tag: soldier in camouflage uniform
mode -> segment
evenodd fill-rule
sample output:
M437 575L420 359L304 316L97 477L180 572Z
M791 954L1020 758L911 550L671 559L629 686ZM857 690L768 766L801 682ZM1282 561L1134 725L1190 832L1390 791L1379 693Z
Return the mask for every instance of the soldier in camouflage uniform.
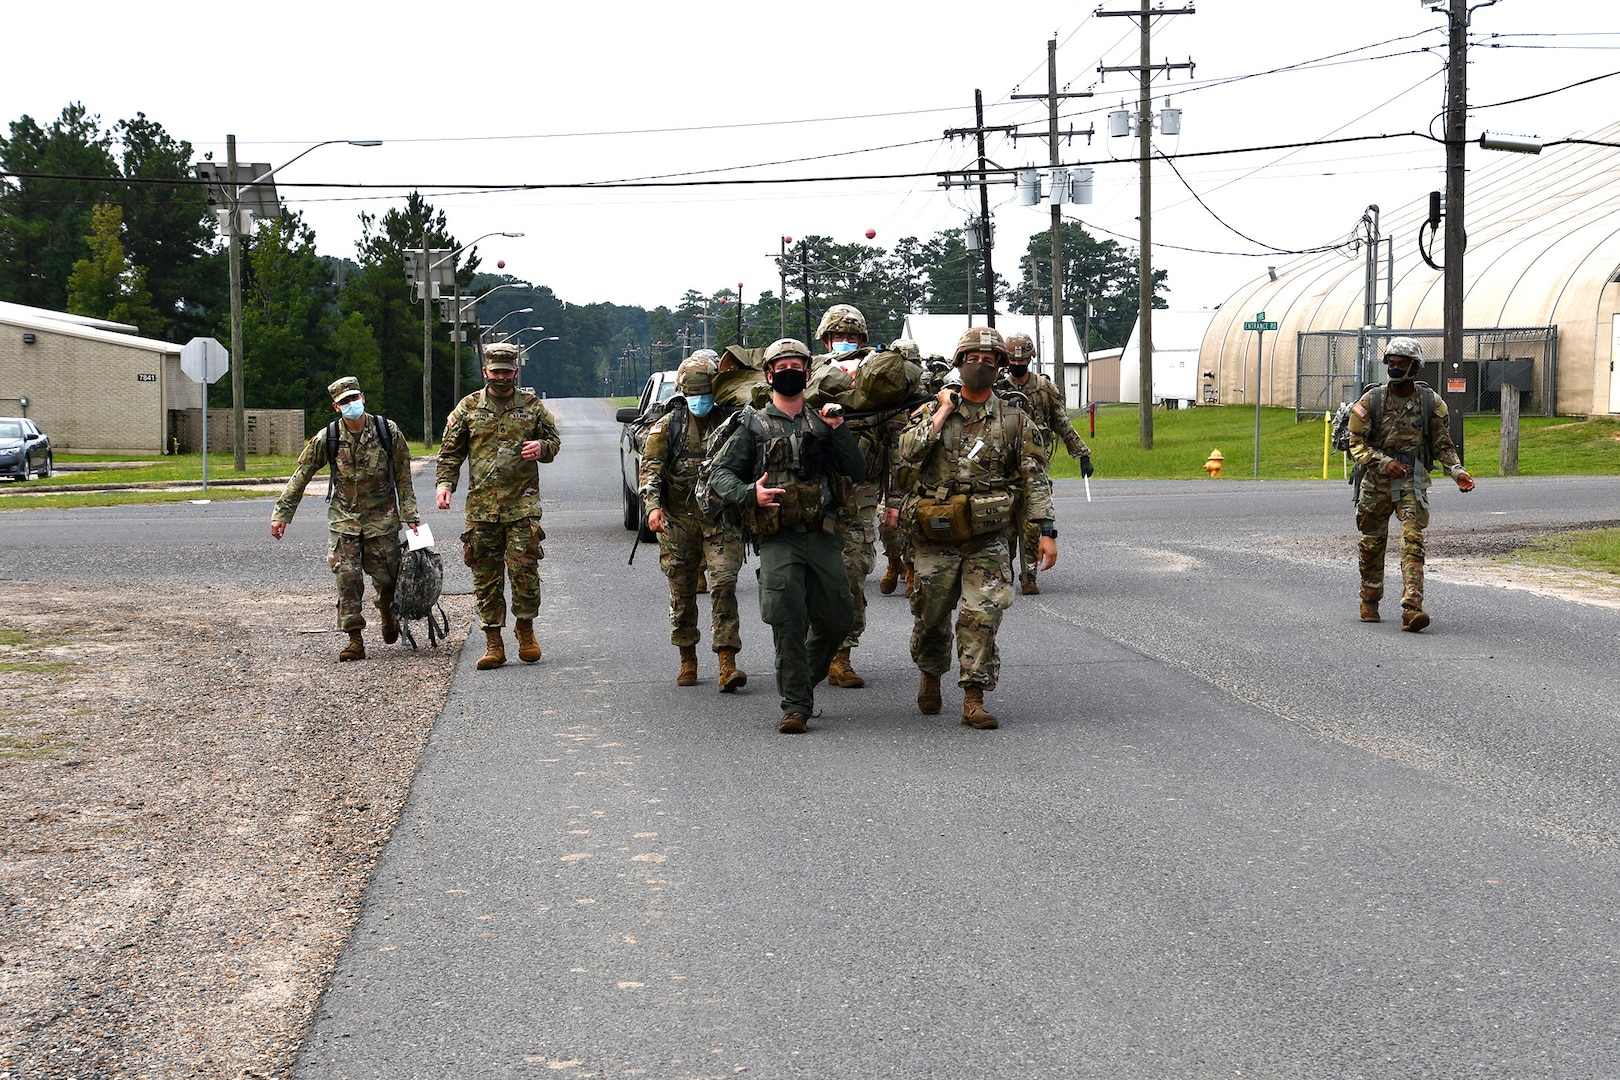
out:
M783 712L778 731L789 734L803 733L814 710L813 694L851 624L853 613L840 540L833 522L833 480L842 476L859 482L865 475L865 463L841 416L807 409L803 396L810 360L808 347L794 339L780 339L766 348L762 362L772 392L769 405L744 408L741 423L716 456L710 482L725 502L740 507L747 525L759 541L760 562L758 572L761 616L773 629L776 680Z
M879 533L887 563L879 584L880 594L892 595L902 578L905 582L905 596L909 598L914 594L916 582L911 550L909 530L902 524L889 525L890 515L885 513L880 516ZM921 366L922 360L919 347L911 340L899 339L891 343L890 348L905 357L907 361ZM900 434L908 424L902 414L890 427L886 461L892 463ZM885 467L882 476L887 497L887 481L891 470Z
M400 632L391 608L400 561L398 535L402 519L415 533L419 522L416 498L411 481L409 444L392 421L365 413L365 400L357 379L344 376L327 387L339 416L335 476L328 498L329 562L338 586L338 623L350 639L339 655L340 662L365 659L362 605L365 574L372 576L385 642L394 643ZM275 506L269 532L278 540L283 536L312 477L329 466L326 429L306 441L297 466ZM385 424L393 454L385 453L378 426Z
M1423 609L1425 534L1430 518L1427 494L1435 458L1463 492L1471 491L1476 484L1462 465L1449 434L1447 406L1439 395L1414 379L1422 367L1423 347L1415 338L1395 337L1386 346L1384 361L1390 378L1386 385L1370 388L1351 409L1349 420L1349 452L1360 475L1355 517L1361 536L1359 543L1360 617L1363 622L1381 622L1378 606L1384 591L1385 562L1390 516L1397 516L1402 524L1402 631L1419 632L1429 625L1430 617Z
M468 463L469 483L465 507L466 529L461 535L464 563L470 568L487 650L475 666L486 671L503 665L506 658L502 634L506 613L503 578L510 578L519 659L532 664L542 657L532 627L540 602L538 563L543 557L538 463L553 461L561 445L555 418L531 390L517 388L518 349L509 343L496 343L484 349L485 388L463 398L450 413L441 443L436 469L437 507L448 510L463 461Z
M875 564L877 535L877 511L881 501L880 485L887 470L882 460L887 455L882 433L871 429L858 431L850 430L867 465L866 480L855 482L841 479L837 523L853 606L853 622L832 661L828 673L828 684L845 688L862 688L866 682L851 665L851 651L858 646L866 624L865 582ZM825 353L814 361L816 366L834 362L852 373L873 350L867 346L868 333L864 315L854 305L838 304L829 307L818 326L817 335Z
M1008 356L1004 373L995 386L996 393L1019 407L1034 421L1037 438L1050 456L1058 439L1062 441L1071 457L1079 461L1082 474L1086 479L1094 474L1090 449L1071 424L1061 390L1047 376L1030 373L1030 364L1036 354L1034 342L1027 334L1013 333L1006 336ZM1039 534L1035 521L1024 520L1015 538L1018 549L1021 589L1024 595L1039 595L1035 565Z
M677 398L669 412L649 429L644 447L639 478L640 493L647 510L648 528L658 535L661 568L669 581L671 640L681 653L676 685L691 686L697 684L698 607L696 597L700 575L706 564L711 602L712 646L719 663L718 688L724 694L746 685L747 675L734 664L741 640L736 585L743 557L740 525L727 514L712 522L701 513L696 496L696 480L709 436L717 426L712 389L717 364L698 353L682 362L676 376Z
M901 436L895 468L895 489L909 492L897 513L910 525L919 587L911 602L914 620L910 652L921 673L917 701L920 711L931 716L943 708L939 677L951 667L952 615L956 613L956 651L964 697L962 723L980 729L998 728L999 720L984 707L984 693L995 689L1000 672L996 633L1012 598L1009 544L1020 513L1039 525L1039 569L1049 569L1057 560L1054 512L1045 473L1045 455L1027 415L992 393L997 364L1006 356L1005 342L994 328L972 328L959 339L954 358L962 377L960 393L948 386L917 411Z

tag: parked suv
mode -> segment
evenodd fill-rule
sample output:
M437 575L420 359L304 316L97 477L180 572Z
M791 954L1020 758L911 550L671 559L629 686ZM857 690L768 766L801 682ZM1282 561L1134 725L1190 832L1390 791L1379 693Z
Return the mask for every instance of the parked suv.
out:
M620 442L621 480L625 529L632 531L641 528L643 541L651 541L654 537L645 526L645 513L639 495L639 477L644 435L632 425L649 411L669 400L676 392L676 371L654 371L649 377L637 406L620 408L615 419L623 425Z
M50 441L31 420L23 417L0 417L0 476L26 480L35 476L47 478L53 475L53 457Z

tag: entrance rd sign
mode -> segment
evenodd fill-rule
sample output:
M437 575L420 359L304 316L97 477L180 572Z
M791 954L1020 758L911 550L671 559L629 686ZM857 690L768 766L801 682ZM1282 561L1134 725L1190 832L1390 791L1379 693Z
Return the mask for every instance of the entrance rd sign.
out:
M1263 311L1258 313L1253 321L1246 321L1243 325L1243 329L1255 331L1275 331L1279 327L1275 321L1266 321L1265 317L1266 313Z
M220 342L210 337L197 337L190 340L181 350L181 370L194 382L214 383L230 370L229 352Z

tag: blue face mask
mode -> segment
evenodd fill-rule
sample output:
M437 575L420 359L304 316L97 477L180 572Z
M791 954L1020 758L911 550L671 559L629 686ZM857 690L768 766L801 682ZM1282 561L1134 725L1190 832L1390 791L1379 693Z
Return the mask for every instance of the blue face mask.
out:
M356 399L343 403L340 407L341 414L346 420L355 421L361 419L365 413L365 406L363 400Z
M834 356L847 354L856 351L859 347L858 343L846 341L832 343L831 351Z
M714 403L713 394L689 395L687 401L688 408L692 414L700 418L706 416L712 410Z

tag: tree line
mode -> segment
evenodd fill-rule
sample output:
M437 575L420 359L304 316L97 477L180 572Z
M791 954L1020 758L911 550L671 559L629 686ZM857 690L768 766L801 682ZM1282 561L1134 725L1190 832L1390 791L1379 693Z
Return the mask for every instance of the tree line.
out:
M23 115L0 144L0 299L135 325L142 335L182 343L196 336L230 337L225 247L194 172L194 148L142 114L108 126L77 102L46 125ZM984 309L982 260L956 228L924 240L906 236L891 249L812 236L799 239L778 262L778 289L740 298L733 290L688 290L673 305L654 307L565 301L548 286L480 271L476 247L458 262L457 284L464 299L490 293L477 310L484 327L496 323L527 351L523 381L552 396L634 394L651 369L672 367L693 348L764 344L781 335L810 337L823 311L834 302L855 303L866 315L873 341L898 337L906 312L957 313ZM258 223L244 242L242 273L245 402L250 409L302 408L311 432L328 418L325 385L340 374L357 375L374 410L388 414L413 438L422 438L423 311L406 279L406 261L423 247L457 249L443 212L415 191L385 213L360 213L361 237L354 260L321 255L314 231L295 210ZM1090 302L1090 348L1123 345L1136 318L1138 270L1135 251L1094 237L1072 220L1061 227L1065 312L1082 316ZM442 415L480 380L471 332L459 352L435 304L431 359L434 414ZM998 309L1030 313L1050 311L1049 233L1031 235L1019 261L1016 287L997 276ZM229 405L229 379L210 387L211 405ZM1164 307L1165 272L1154 272L1155 306Z

